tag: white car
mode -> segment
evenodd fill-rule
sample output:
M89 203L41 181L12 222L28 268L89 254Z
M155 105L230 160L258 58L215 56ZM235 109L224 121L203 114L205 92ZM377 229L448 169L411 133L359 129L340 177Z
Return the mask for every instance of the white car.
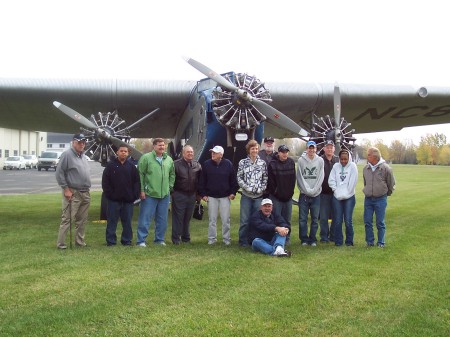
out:
M23 156L12 156L7 158L3 165L3 170L10 169L10 170L15 169L19 170L22 169L26 170L26 162Z
M26 162L26 167L29 168L37 168L38 160L38 158L34 155L25 155L23 156Z

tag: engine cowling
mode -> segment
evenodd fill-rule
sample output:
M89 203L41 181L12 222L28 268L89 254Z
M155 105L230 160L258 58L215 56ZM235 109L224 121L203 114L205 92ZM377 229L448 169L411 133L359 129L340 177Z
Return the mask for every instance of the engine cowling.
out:
M90 159L100 162L102 166L105 166L110 159L115 157L115 149L109 140L102 133L107 133L129 144L130 139L131 139L129 131L126 127L125 121L119 117L116 112L110 113L112 112L104 113L98 112L98 116L91 115L90 121L94 123L98 128L92 130L82 127L80 128L87 138L85 153Z
M226 129L231 129L237 133L248 133L256 128L262 122L267 118L251 104L251 100L242 99L237 92L232 92L218 84L213 91L213 109L217 119ZM271 97L269 91L265 88L264 83L255 77L242 73L230 73L223 76L230 82L245 92L248 96L256 98L267 103L271 102Z
M342 117L337 126L336 122L334 118L327 115L328 116L317 118L313 124L313 128L311 130L311 135L310 140L316 141L317 147L317 154L323 154L323 148L327 140L331 140L336 143L336 136L338 136L340 143L340 149L346 149L352 153L354 152L356 138L353 137L354 129L350 129L351 123L349 123ZM336 125L340 131L340 135L336 135Z

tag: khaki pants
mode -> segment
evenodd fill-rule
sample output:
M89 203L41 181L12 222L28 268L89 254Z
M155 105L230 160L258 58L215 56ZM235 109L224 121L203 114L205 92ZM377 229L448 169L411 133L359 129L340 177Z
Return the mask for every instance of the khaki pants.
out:
M81 246L85 246L85 227L88 217L88 211L90 204L90 191L82 192L72 189L73 195L70 203L64 196L64 191L62 191L62 213L57 242L57 247L65 247L65 238L70 226L70 218L72 222L72 225L75 229L75 245Z

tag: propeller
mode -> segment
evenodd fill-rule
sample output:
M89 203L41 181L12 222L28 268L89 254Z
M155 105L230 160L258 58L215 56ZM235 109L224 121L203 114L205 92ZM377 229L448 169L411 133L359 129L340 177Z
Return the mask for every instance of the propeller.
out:
M237 94L239 98L248 102L256 109L268 118L269 121L276 125L304 138L309 135L307 131L301 128L298 124L278 110L253 96L247 91L239 88L222 76L201 63L191 58L184 58L188 63L204 75L218 83L221 86Z
M340 118L341 114L341 102L340 89L338 83L335 83L334 88L334 94L333 99L334 107L335 139L335 147L338 154L341 148L341 122Z
M99 138L100 141L108 141L116 147L124 146L128 148L131 156L136 160L137 160L142 156L141 152L137 150L128 143L110 134L115 131L111 128L100 127L92 122L88 119L76 111L69 107L59 102L55 101L54 100L53 105L69 117L83 125L86 128L94 130L95 138ZM151 113L132 125L133 126L145 119L155 112L159 110L158 108L151 112ZM125 128L124 130L128 130L131 126L129 128Z

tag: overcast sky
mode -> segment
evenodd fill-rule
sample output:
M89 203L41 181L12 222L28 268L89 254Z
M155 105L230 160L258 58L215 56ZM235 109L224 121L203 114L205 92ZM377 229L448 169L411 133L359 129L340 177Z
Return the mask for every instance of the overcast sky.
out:
M0 55L0 77L110 78L147 79L177 79L198 80L203 76L184 61L181 56L189 56L207 65L218 72L237 71L255 75L263 81L279 81L411 85L415 87L434 85L450 87L450 49L448 45L448 12L443 1L395 1L389 0L370 1L260 1L238 0L216 1L207 0L191 1L172 0L158 1L116 1L17 0L1 2L0 9L1 50ZM391 139L411 139L418 143L420 136L437 132L444 133L450 142L450 124L430 127L409 128L399 133L373 134L370 138L383 138L388 145Z

